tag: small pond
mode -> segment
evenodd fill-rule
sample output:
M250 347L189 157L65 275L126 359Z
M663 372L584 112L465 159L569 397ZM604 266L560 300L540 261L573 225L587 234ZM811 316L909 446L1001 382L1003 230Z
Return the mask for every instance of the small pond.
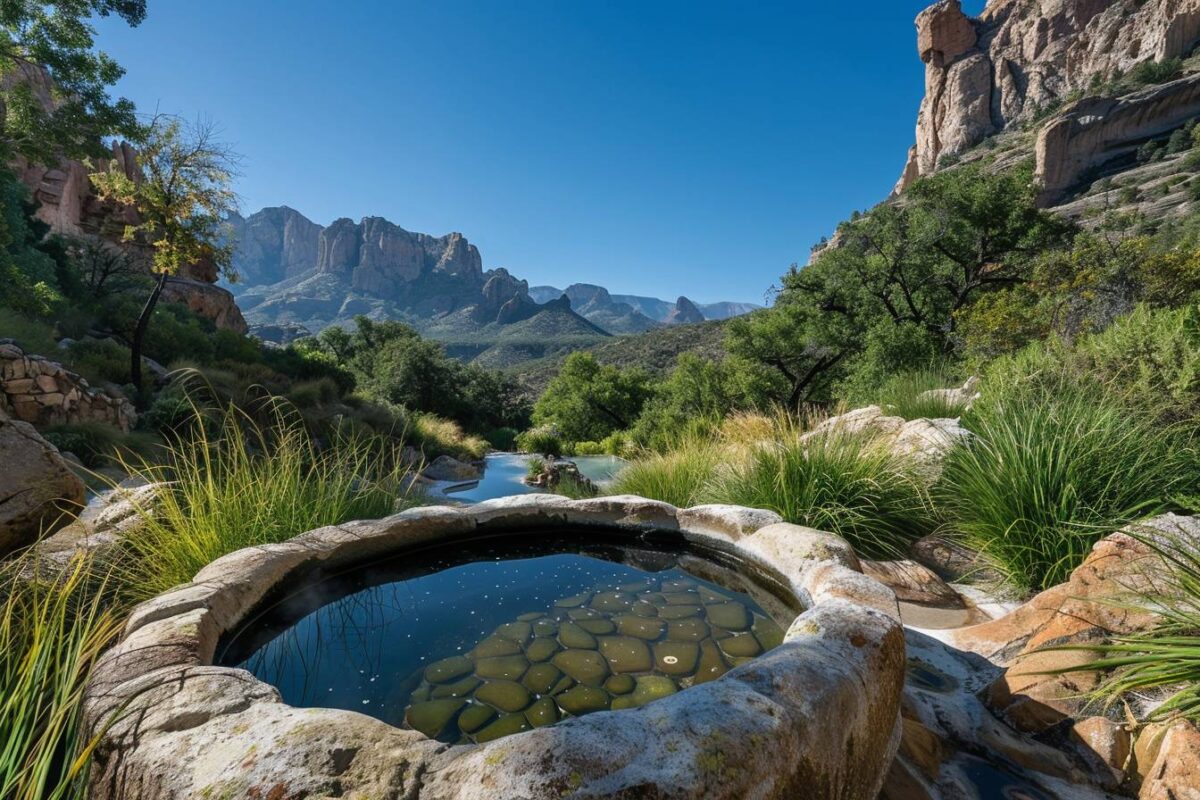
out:
M486 457L483 477L478 480L463 484L444 490L447 497L459 502L472 503L514 495L545 492L545 490L525 484L522 479L526 476L532 455L499 452ZM577 456L566 458L575 463L583 475L599 485L609 483L626 462L616 456Z
M450 743L486 741L589 712L637 707L714 678L778 645L797 610L716 557L702 559L675 540L651 542L592 530L525 537L507 536L436 546L281 592L220 644L218 664L241 667L279 689L284 701L295 706L351 709Z

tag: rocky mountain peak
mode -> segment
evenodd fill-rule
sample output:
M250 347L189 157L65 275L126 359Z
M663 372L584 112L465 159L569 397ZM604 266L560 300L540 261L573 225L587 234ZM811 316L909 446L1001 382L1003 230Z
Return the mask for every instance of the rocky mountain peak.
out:
M683 324L691 324L705 321L704 315L694 303L684 296L680 296L676 301L674 307L667 317L666 324L670 325Z

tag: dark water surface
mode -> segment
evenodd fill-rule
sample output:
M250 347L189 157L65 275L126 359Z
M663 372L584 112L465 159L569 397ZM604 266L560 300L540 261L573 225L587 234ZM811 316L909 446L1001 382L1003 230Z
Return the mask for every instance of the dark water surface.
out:
M447 741L483 741L592 711L634 707L713 678L779 644L783 632L776 619L787 624L796 612L769 592L725 566L689 555L676 544L632 545L591 532L522 539L507 537L432 549L304 585L271 600L267 607L222 642L217 662L246 669L279 689L285 702L295 706L340 708L363 712L394 725L406 725ZM748 592L773 609L770 615Z

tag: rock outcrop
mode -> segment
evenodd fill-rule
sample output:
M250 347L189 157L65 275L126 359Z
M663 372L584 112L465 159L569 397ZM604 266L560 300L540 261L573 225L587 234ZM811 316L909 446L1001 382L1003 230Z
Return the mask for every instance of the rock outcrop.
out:
M674 309L669 313L665 321L666 325L692 324L705 321L704 315L694 303L684 296L681 296L676 300Z
M247 218L234 214L229 220L237 246L235 261L240 280L252 285L276 282L299 275L311 269L316 263L322 228L293 209L284 206L265 209Z
M959 0L942 0L921 13L916 20L919 55L926 65L926 90L918 118L916 140L896 191L994 134L1032 120L1066 101L1096 93L1101 85L1144 63L1186 56L1200 39L1200 0L992 0L977 20L963 13ZM1051 191L1048 202L1100 158L1118 154L1179 122L1200 112L1200 101L1188 86L1166 85L1120 101L1085 100L1067 114L1071 119L1052 121L1038 150L1039 170Z
M70 469L55 447L40 436L30 423L10 418L4 411L0 410L0 486L0 555L33 544L40 536L50 533L70 521L84 504L85 485Z
M0 340L0 410L19 420L41 427L55 425L97 423L107 424L127 432L136 422L137 416L133 404L114 386L102 390L91 387L87 380L45 357L26 353L11 340Z

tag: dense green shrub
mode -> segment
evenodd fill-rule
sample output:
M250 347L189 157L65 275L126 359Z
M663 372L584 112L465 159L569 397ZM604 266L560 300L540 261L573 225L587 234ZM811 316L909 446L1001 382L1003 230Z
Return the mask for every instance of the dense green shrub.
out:
M30 317L14 309L0 306L0 338L13 339L26 353L48 355L56 352L56 342L53 326L47 323Z
M63 359L69 367L96 385L111 383L119 386L128 383L130 371L130 349L112 339L84 339L71 343L64 354Z
M567 358L561 369L534 406L533 419L539 426L553 425L565 441L597 441L617 431L629 429L638 418L652 393L649 375L639 368L626 369L600 364L591 353L577 352Z
M516 440L519 433L515 428L509 427L499 427L486 432L484 436L491 448L500 451L512 451L516 446Z
M515 444L518 450L522 452L548 456L561 456L565 451L565 445L562 437L553 426L539 426L523 432L516 437Z
M1130 71L1129 76L1132 81L1140 85L1153 85L1167 82L1179 76L1182 70L1183 63L1180 58L1171 58L1160 61L1145 61L1138 64Z
M158 441L147 434L127 434L112 425L97 423L82 423L78 424L52 426L42 432L43 436L61 451L75 454L86 467L95 468L139 456L150 457Z
M1024 381L1004 381L997 374L984 384L984 396L963 420L974 436L969 446L956 447L947 456L935 494L952 530L991 561L1015 587L1036 591L1062 582L1085 557L1095 540L1131 521L1167 508L1171 497L1200 481L1200 466L1188 432L1161 422L1089 384L1029 374Z

